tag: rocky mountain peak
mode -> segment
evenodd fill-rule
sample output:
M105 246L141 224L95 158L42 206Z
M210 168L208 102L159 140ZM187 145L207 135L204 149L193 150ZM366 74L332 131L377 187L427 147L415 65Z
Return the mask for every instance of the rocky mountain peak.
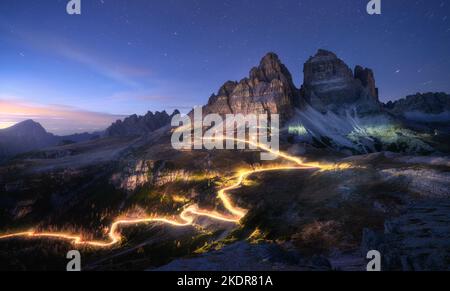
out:
M354 72L354 78L360 80L362 85L369 90L370 95L374 97L377 101L379 97L378 91L378 87L377 89L376 86L374 74L372 70L368 68L363 68L362 66L356 65Z
M445 93L418 93L396 101L391 101L386 104L385 108L395 114L403 115L409 113L415 113L432 114L436 115L441 114L448 114L450 111L450 95Z
M3 133L11 136L15 136L20 137L18 136L39 137L46 137L50 134L42 127L42 125L30 119L31 120L26 120L16 124L13 126L3 130Z
M292 83L292 77L290 73L286 67L282 63L279 58L277 54L270 52L263 57L261 61L259 66L252 69L250 73L250 79L256 79L260 81L270 82L275 79L280 80L286 81Z
M222 95L229 96L231 94L238 84L238 82L232 81L228 81L219 89L218 94L218 95Z
M204 107L204 113L217 113L222 115L229 114L261 114L265 113L272 114L280 114L282 120L287 120L293 113L295 103L298 98L298 90L293 83L291 74L275 53L267 53L261 60L259 66L252 68L248 77L238 82L228 81L219 89L217 94L213 94L209 100L208 105Z
M165 111L159 112L157 111L154 113L150 111L144 116L139 116L135 114L128 117L123 120L119 120L111 125L106 131L106 136L138 136L147 134L152 132L169 124L173 116L180 113L178 110L176 110L170 115Z
M338 59L337 55L334 53L330 51L323 49L318 49L318 50L315 55L310 57L308 61L308 62L312 63L314 62L329 61L333 60Z
M304 86L329 85L333 85L329 89L335 86L344 86L353 81L353 73L349 67L333 53L325 50L319 49L315 56L310 57L304 66ZM325 86L320 89L328 89Z
M380 104L378 100L378 91L375 85L375 79L372 70L358 66L356 66L354 73L345 62L337 57L337 55L327 50L319 49L318 52L307 61L304 66L304 83L302 87L302 95L306 101L319 111L324 112L330 110L338 113L346 110L351 107L362 113L376 111L380 110Z

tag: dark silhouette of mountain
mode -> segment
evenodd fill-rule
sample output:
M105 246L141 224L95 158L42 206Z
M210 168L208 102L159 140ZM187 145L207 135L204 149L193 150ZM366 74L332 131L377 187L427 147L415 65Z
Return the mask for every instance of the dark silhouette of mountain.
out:
M350 108L354 108L359 113L376 112L380 111L381 104L378 99L378 90L375 84L375 78L372 70L358 65L353 71L340 59L332 52L320 49L317 53L306 62L304 66L304 82L301 88L303 99L320 112L332 111L339 114Z
M150 133L154 131L170 124L172 117L181 113L177 109L170 116L166 111L153 113L149 111L146 115L142 116L133 115L124 119L123 121L119 120L112 124L106 131L105 135L109 137L116 137L120 136L124 137L129 136L141 136Z

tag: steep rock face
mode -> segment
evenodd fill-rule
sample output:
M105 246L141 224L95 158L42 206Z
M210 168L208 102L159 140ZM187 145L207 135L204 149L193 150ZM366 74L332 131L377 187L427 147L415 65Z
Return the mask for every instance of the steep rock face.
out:
M286 121L292 116L295 104L299 97L298 90L293 83L291 74L286 67L282 64L277 55L273 53L268 53L261 61L259 66L254 68L250 72L249 77L243 79L239 82L227 81L220 89L217 94L212 95L208 103L204 108L204 114L214 113L223 114L259 114L263 113L276 114L280 114L281 120Z
M374 101L378 102L379 95L378 88L376 88L376 86L374 74L372 70L368 68L364 68L359 65L355 67L354 74L355 79L356 79L360 80L362 85L369 91L370 96L374 97Z
M169 124L173 116L181 113L176 109L171 116L166 111L153 113L149 111L146 115L142 116L133 115L123 120L124 121L119 120L111 125L106 131L106 136L112 137L123 136L138 136L147 134Z
M412 120L433 122L444 121L450 121L450 95L443 93L417 93L417 94L408 96L405 98L394 102L390 101L385 106L386 109L394 114L402 116Z
M360 113L376 112L380 110L380 104L378 100L378 91L375 85L375 80L373 72L369 69L365 69L360 66L356 67L354 72L340 59L334 53L324 50L319 50L316 54L307 61L304 66L304 83L301 90L303 98L312 106L323 113L330 110L336 113L341 113L350 108L354 108Z
M417 132L406 127L399 119L385 110L379 100L374 74L372 70L357 65L353 71L340 59L334 53L324 50L320 50L304 64L304 83L301 89L301 96L304 101L289 125L289 131L294 134L299 141L310 142L340 150L361 153L373 152L385 150L407 152L418 152L429 153L434 149L426 143Z

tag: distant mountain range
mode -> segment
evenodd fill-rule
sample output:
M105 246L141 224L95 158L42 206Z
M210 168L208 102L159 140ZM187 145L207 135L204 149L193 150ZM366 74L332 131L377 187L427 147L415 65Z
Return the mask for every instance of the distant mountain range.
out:
M122 120L119 120L114 123L103 132L87 133L76 134L65 136L57 136L48 132L38 123L32 120L27 120L5 129L0 130L0 162L19 154L51 147L76 143L83 142L103 137L124 137L141 136L152 132L160 128L169 124L173 116L180 113L176 110L169 116L166 111L153 113L149 112L143 116L133 115Z
M310 57L304 65L304 80L302 86L296 87L291 74L275 53L269 53L263 57L259 65L251 70L248 77L238 81L227 81L209 100L203 108L203 113L234 114L263 113L280 114L284 129L293 140L355 153L389 150L411 152L433 152L432 139L437 129L446 134L450 134L450 95L443 93L418 93L397 101L384 104L379 101L374 73L371 69L357 66L352 70L332 52L320 49L314 56ZM166 112L149 112L143 116L134 115L118 121L101 133L86 133L67 136L57 136L47 132L39 123L29 120L0 131L0 161L18 154L55 146L86 141L101 137L126 137L146 135L169 124L173 116L180 113L177 109L170 115Z
M106 130L105 135L110 137L125 136L138 136L147 134L152 132L164 126L168 125L171 121L172 117L180 113L178 110L175 110L170 116L166 111L153 113L149 111L146 115L142 116L133 115L124 119L123 121L119 120L114 123Z
M426 122L450 122L450 95L443 93L417 93L417 94L408 96L405 98L394 102L390 101L385 106L386 109L394 114L399 115L407 119L412 120Z

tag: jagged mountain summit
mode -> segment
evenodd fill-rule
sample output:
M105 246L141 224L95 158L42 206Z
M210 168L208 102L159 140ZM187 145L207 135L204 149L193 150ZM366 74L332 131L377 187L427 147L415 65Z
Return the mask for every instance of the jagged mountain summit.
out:
M376 88L374 75L371 69L356 66L354 72L340 59L332 52L320 49L315 56L311 57L304 65L304 82L301 88L302 98L314 108L324 113L330 110L337 113L342 113L349 108L353 108L359 113L376 112L380 111L381 105L378 98L378 89Z
M0 130L0 146L3 150L3 155L10 155L31 150L48 146L55 145L58 143L58 138L52 134L47 132L40 124L32 120L26 120L6 129Z
M370 112L379 112L383 109L378 98L378 90L375 84L375 78L372 70L361 66L356 66L354 72L332 52L320 49L315 56L311 57L304 65L304 82L300 89L295 86L290 72L275 53L269 53L263 57L259 65L251 70L248 77L238 82L234 81L228 81L219 89L218 93L212 95L204 109L205 113L234 114L263 113L280 114L283 121L287 121L294 116L296 108L301 109L308 105L321 112L333 111L338 114L344 114L347 109L355 109L358 114L362 114Z
M257 270L273 270L273 263L279 270L365 270L367 262L361 252L376 248L386 254L386 270L414 269L427 270L448 268L448 261L434 259L443 254L448 258L449 219L442 219L450 204L441 202L449 197L449 158L438 152L429 157L416 154L433 150L426 139L427 135L408 128L402 113L420 109L430 114L440 114L446 99L423 96L382 106L379 100L373 72L360 66L352 70L333 53L321 50L305 65L305 82L300 90L294 84L290 73L275 54L269 54L240 82L227 82L204 108L206 113L279 113L283 120L281 147L284 152L312 162L353 165L329 171L303 170L276 170L255 175L229 193L233 203L250 211L238 225L215 221L211 217L194 218L200 227L176 227L176 231L164 224L133 225L133 229L123 233L127 240L106 252L92 253L89 248L83 263L86 270L114 270L125 267L133 269L172 270L253 268ZM36 225L38 230L63 231L100 239L107 237L105 232L118 217L135 218L150 216L180 217L188 205L196 205L220 214L226 209L216 195L243 171L283 165L282 160L274 162L258 160L253 151L178 151L171 146L170 116L165 112L149 113L143 116L134 115L112 125L101 138L87 142L46 149L20 156L0 166L0 228L4 231L21 231ZM26 268L30 253L45 256L46 260L32 267L48 269L60 262L62 242L53 239L40 243L38 238L25 242L18 238L0 241L6 252L0 252L0 261L8 262L0 267L11 270ZM15 137L52 137L37 123L29 121L4 131ZM388 152L350 156L352 154L386 150L407 152L411 155ZM137 248L147 254L159 254L135 257ZM230 262L229 255L237 253L240 259ZM427 232L440 234L438 239L434 236L424 237Z
M146 115L142 116L133 115L128 117L123 120L119 120L112 124L106 131L106 136L112 137L117 136L139 136L147 134L167 125L170 124L172 117L181 113L176 109L170 116L166 111L153 113L149 111Z
M379 100L379 93L375 80L375 74L371 69L358 65L353 70L333 52L319 49L315 55L310 57L303 66L304 80L302 86L296 87L291 74L275 53L269 53L263 57L259 65L251 70L248 77L238 82L229 80L219 89L218 93L211 96L208 103L203 109L203 113L234 114L264 113L279 114L284 127L295 140L332 148L336 150L348 150L352 153L362 153L386 150L413 152L429 152L433 150L418 133L406 126L400 113L395 110L387 110Z
M228 81L219 89L218 93L211 96L208 103L204 108L204 113L217 113L222 115L229 114L247 114L251 113L258 114L264 113L275 114L280 114L281 120L286 121L293 116L296 103L299 97L299 92L293 82L292 77L286 66L282 64L278 56L274 53L269 53L263 57L258 67L251 69L249 77L245 78L238 82L232 81Z

